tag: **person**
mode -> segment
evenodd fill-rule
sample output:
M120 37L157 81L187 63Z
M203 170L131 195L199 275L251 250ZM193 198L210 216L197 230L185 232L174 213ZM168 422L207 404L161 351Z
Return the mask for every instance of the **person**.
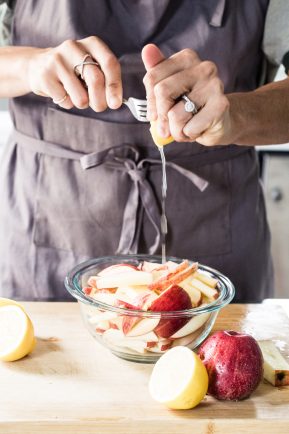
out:
M160 253L161 167L159 153L151 138L148 124L136 121L123 103L123 96L147 99L149 120L158 120L159 134L165 137L171 133L176 141L165 148L168 165L168 191L166 209L169 227L167 249L169 255L192 259L220 270L232 280L236 288L235 302L256 302L273 295L273 278L269 235L255 145L288 142L289 79L269 84L264 83L264 53L262 45L266 15L274 5L267 0L217 0L193 1L73 0L51 1L18 0L8 2L13 19L12 46L2 47L0 53L0 97L10 97L10 110L14 125L14 131L5 149L0 168L1 199L0 222L0 295L17 299L56 300L69 299L63 284L64 275L76 264L89 258L118 253ZM194 184L194 175L202 177L210 184L203 192ZM198 113L186 112L183 95L195 104Z

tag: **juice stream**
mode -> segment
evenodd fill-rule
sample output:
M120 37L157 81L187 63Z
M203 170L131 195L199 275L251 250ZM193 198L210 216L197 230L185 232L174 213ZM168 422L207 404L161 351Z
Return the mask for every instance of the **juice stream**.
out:
M159 148L162 164L162 201L161 206L162 204L161 226L161 234L162 256L162 263L164 264L166 261L166 237L168 229L167 228L167 222L165 206L167 190L166 164L166 161L164 151L164 147L157 147Z

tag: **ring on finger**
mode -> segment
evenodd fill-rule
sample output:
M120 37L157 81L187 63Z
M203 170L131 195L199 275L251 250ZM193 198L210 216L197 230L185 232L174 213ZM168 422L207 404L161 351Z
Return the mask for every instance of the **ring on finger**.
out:
M73 69L76 75L81 77L82 80L84 80L84 74L83 76L84 71L84 67L87 65L94 65L98 67L99 67L99 63L95 61L91 55L90 54L86 54L83 58L81 62L74 65ZM92 60L87 60L89 58ZM80 67L80 72L79 70Z
M197 114L199 110L195 102L192 101L187 95L183 95L181 98L185 101L185 104L184 108L187 113L191 113L193 115Z
M60 104L64 102L68 96L67 92L65 92L65 94L62 98L57 100L55 99L53 99L53 103L56 104Z

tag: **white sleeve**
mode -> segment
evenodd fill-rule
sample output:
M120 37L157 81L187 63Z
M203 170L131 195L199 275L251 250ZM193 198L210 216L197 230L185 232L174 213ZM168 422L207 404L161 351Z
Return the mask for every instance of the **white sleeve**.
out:
M270 0L266 18L263 42L263 50L269 62L274 65L280 65L284 57L289 51L289 0Z

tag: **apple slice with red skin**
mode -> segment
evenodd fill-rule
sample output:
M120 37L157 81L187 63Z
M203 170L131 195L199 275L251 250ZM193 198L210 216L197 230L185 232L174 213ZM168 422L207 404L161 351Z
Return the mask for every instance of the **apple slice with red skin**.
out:
M90 276L87 282L87 286L91 286L95 288L99 288L97 286L97 281L100 277L122 273L132 271L139 271L139 270L136 266L129 264L115 264L113 265L108 267L102 270L95 276ZM113 289L115 288L110 288Z
M166 351L171 348L173 344L173 340L166 339L162 339L157 342L147 342L147 350L151 352L158 353L162 353Z
M115 294L116 299L116 303L119 305L123 304L126 307L130 309L139 309L146 310L146 305L150 304L157 295L153 292L147 289L147 286L129 286L127 287L119 287Z
M151 262L144 261L141 265L141 268L139 268L143 271L150 272L154 271L167 270L168 268L166 264L155 263Z
M223 400L240 400L249 397L259 384L263 376L263 359L261 350L257 342L252 336L232 331L220 331L215 333L203 342L198 351L199 355L207 370L209 377L209 384L208 393L218 399Z
M122 330L125 336L141 319L139 316L133 316L125 315L127 316L123 316L122 326Z
M93 288L91 287L93 286L89 286L87 287L83 287L82 290L86 295L90 295Z
M182 310L191 309L192 305L190 297L184 289L177 285L173 285L163 292L161 294L158 298L154 300L148 310L155 312L166 312ZM167 338L171 336L178 330L182 328L190 319L186 317L175 317L173 318L161 318L160 322L155 329L155 333L160 337Z
M161 277L147 286L149 289L158 293L160 293L172 285L177 285L180 283L196 271L198 267L198 263L194 263L188 266L188 261L185 261L177 266L175 270L167 275Z
M156 327L159 322L159 318L154 319L146 318L142 318L139 316L135 316L125 315L123 317L122 328L124 335L137 336L147 333L151 331ZM133 309L140 309L144 310L144 308L147 302L152 299L151 294L146 294L142 297L139 297L139 300L136 300L136 306L133 306Z

